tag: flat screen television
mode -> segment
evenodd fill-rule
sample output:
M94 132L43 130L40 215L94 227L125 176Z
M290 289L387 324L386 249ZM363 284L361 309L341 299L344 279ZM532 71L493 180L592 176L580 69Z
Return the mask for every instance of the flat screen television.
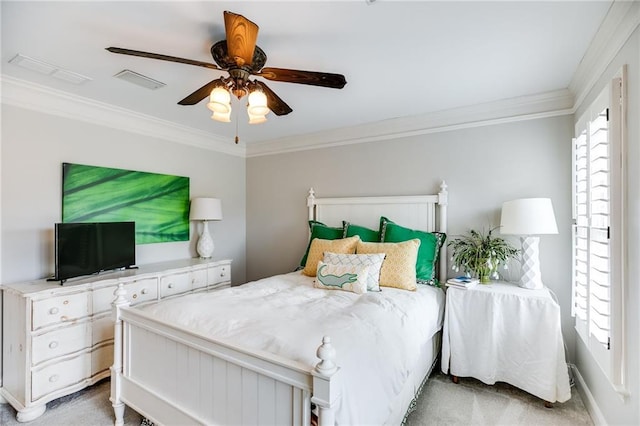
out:
M135 222L101 222L97 223L55 223L55 274L52 280L63 282L70 278L123 268L131 268L135 263Z

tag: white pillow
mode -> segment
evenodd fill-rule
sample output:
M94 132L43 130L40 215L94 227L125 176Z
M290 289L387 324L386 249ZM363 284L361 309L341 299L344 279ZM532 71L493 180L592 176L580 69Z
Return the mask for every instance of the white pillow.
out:
M386 255L384 253L368 254L343 254L339 253L325 252L322 262L339 265L370 266L366 282L368 291L380 291L379 282L381 268Z
M341 265L329 264L319 261L317 268L317 274L313 285L318 288L337 290L344 290L353 292L357 294L361 294L366 293L367 289L366 281L368 276L369 266L365 265Z

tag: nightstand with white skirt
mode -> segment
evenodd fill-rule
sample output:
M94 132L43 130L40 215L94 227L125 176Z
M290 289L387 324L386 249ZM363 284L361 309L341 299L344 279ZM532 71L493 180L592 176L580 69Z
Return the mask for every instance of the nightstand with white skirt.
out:
M470 289L447 288L442 348L442 371L457 377L473 377L491 385L497 382L506 382L548 402L564 402L571 398L570 387L561 328L560 306L553 300L547 288L536 290L523 289L514 284L502 282L494 282L487 285L480 284Z

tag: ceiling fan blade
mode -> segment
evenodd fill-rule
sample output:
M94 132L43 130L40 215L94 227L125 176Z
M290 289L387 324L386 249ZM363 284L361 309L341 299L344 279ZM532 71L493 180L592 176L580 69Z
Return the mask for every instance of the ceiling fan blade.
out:
M319 86L339 89L343 88L346 83L345 75L328 73L296 70L266 67L259 72L254 74L255 75L263 77L269 80Z
M211 92L216 85L220 83L224 84L221 79L217 79L208 83L195 91L177 103L180 105L194 105L198 103L210 95Z
M255 83L262 89L265 94L267 98L267 106L275 115L280 116L289 114L292 110L287 104L270 89L267 85L262 82L256 80Z
M243 16L228 11L224 11L224 16L228 56L234 60L239 67L252 64L254 52L256 44L259 27L254 23Z
M147 52L134 50L115 47L109 47L105 50L115 53L161 60L198 66L212 69L221 70L221 68L214 64L200 61L187 59L171 56Z

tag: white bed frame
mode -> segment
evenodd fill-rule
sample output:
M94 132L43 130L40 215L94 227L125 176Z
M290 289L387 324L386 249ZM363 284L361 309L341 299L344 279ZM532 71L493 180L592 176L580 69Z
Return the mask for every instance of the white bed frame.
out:
M318 406L318 423L322 426L335 425L335 412L340 396L338 392L340 376L339 359L327 335L316 352L320 362L314 367L261 351L248 349L193 333L188 330L158 321L141 311L128 306L124 288L120 284L113 303L115 320L114 363L111 369L111 400L115 413L115 425L123 425L125 404L159 425L212 424L245 424L311 425L311 402ZM442 181L439 194L416 196L334 198L316 198L312 188L307 199L310 219L321 221L329 225L342 225L342 220L377 229L379 217L383 215L404 226L429 231L447 232L447 185ZM422 348L424 364L417 368L394 405L395 409L385 424L400 424L420 388L430 373L439 351L439 334ZM446 254L443 246L440 256L439 275L446 277Z

